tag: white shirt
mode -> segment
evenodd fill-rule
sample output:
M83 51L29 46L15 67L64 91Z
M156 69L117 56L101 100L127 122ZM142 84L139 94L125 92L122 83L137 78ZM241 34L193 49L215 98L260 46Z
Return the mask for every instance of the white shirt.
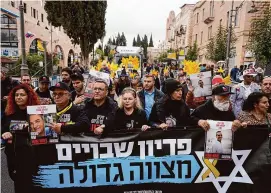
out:
M199 97L206 96L207 95L205 89L199 86L195 88L197 89L194 90L194 97Z
M222 154L223 152L222 143L218 141L217 141L213 144L212 148L211 153L218 153Z

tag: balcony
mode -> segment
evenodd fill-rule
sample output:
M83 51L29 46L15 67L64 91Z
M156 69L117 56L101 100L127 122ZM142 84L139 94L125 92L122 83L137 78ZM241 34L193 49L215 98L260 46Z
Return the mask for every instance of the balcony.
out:
M212 23L210 22L214 21L214 16L208 16L204 19L204 23L207 24Z

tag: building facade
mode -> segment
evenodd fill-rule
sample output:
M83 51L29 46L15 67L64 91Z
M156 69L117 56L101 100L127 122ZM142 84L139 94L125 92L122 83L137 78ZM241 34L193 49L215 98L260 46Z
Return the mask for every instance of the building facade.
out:
M233 31L237 39L231 50L231 56L232 56L229 60L229 68L231 68L235 65L239 66L243 64L251 63L254 59L252 57L248 48L250 27L252 18L262 13L259 11L255 13L250 13L253 3L252 1L233 1L232 21L229 20L231 19L230 15L232 8L232 1L226 1L202 0L197 2L194 8L193 13L193 26L191 36L192 42L190 43L196 42L199 48L199 52L198 61L201 63L212 64L214 63L206 58L207 51L206 46L210 40L215 34L221 24L225 29L229 27L230 22L232 23ZM264 8L266 2L255 1L255 5L260 9Z
M47 42L46 51L49 53L57 56L59 60L59 67L64 67L69 66L75 62L80 62L81 58L81 53L79 45L74 46L71 42L70 38L65 34L62 27L56 28L50 25L47 19L47 15L44 9L45 1L22 1L24 8L24 15L25 37L26 53L44 53L43 41ZM21 55L21 42L19 10L20 1L3 1L1 4L1 56L15 60Z

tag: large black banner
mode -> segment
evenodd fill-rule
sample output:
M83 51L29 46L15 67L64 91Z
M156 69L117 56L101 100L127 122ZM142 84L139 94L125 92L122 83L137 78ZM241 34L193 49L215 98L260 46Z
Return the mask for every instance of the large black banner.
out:
M27 189L27 193L66 193L83 192L142 193L190 192L249 193L271 193L271 164L268 129L264 128L239 129L234 135L234 139L232 155L232 160L220 160L204 159L204 150L205 134L203 130L198 128L192 129L179 128L166 131L156 130L143 132L117 133L111 134L105 138L93 136L62 136L60 144L33 146L28 150L22 151L16 156L21 155L22 169L18 171L17 177L22 180L16 183L17 192Z

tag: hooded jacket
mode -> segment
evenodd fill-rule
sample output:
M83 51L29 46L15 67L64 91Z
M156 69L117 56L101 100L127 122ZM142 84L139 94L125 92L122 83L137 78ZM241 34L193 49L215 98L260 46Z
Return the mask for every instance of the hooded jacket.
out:
M183 100L178 101L172 100L166 95L164 97L160 99L157 103L155 103L152 109L150 117L150 124L153 126L157 126L157 124L166 123L168 119L175 120L176 124L177 127L184 126L196 125L196 122L193 121L190 116L190 110Z

